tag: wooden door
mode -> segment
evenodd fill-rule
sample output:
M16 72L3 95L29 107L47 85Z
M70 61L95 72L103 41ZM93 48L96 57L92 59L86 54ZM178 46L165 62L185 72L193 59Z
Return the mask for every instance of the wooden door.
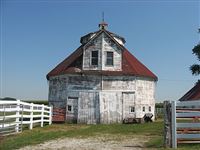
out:
M78 115L78 97L68 97L67 101L66 112L66 121L69 122L73 123L77 123Z
M122 95L122 120L129 118L135 118L136 111L135 106L135 96L134 92L123 92ZM131 110L133 110L130 108L134 108L134 109L133 113Z

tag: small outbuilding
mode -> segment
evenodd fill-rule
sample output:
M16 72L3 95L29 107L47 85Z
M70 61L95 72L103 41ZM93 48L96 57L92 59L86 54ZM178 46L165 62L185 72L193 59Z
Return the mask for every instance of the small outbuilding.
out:
M184 96L179 99L179 101L182 101L180 102L185 101L200 101L200 81L198 81L193 88L190 89Z
M48 98L49 104L53 105L56 110L62 109L65 113L64 121L69 122L93 124L102 123L106 124L113 123L121 123L126 120L142 119L146 114L152 114L154 120L155 98L155 91L156 83L158 79L156 75L152 72L134 56L125 48L125 38L107 30L107 24L103 21L99 26L99 30L95 32L92 32L80 38L81 46L74 51L74 52L47 74L47 79L49 82L49 96Z

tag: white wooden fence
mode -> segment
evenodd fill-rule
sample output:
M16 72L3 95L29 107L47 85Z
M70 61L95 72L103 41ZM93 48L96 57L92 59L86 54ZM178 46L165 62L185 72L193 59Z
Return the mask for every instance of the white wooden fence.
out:
M28 125L30 130L31 129L32 129L34 124L40 124L40 125L42 128L45 122L49 124L53 123L52 122L52 107L49 107L42 104L42 105L30 103L22 102L20 100L12 101L8 101L0 100L0 135L4 135L14 133L23 131L22 130L22 126L24 125Z
M177 148L177 143L200 143L200 101L192 101L182 102L176 103L176 101L173 101L172 104L171 115L172 115L171 119L172 135L172 148Z

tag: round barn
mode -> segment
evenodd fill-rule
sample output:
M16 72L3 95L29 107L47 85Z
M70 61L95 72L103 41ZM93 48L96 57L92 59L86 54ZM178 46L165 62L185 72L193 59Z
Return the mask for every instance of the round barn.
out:
M50 105L53 105L54 109L53 121L61 121L92 124L103 123L103 124L129 122L129 120L136 121L142 119L147 114L151 113L154 120L155 98L155 87L157 80L157 76L154 74L143 64L124 47L125 39L118 35L107 30L107 24L103 22L99 24L99 30L88 34L80 38L81 46L74 51L74 52L47 74L47 79L49 82L49 95L48 100Z

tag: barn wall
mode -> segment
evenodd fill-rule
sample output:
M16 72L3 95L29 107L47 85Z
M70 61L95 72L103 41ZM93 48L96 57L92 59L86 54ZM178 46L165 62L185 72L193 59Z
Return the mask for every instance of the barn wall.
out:
M136 83L135 85L136 82L135 79L137 78L130 76L103 76L103 90L112 90L127 91L135 91L136 87Z
M138 109L137 108L139 107L136 105L136 103L135 92L122 92L122 116L123 120L127 118L137 118L137 113L139 113ZM134 107L138 111L132 112L130 111L131 107Z
M70 102L67 101L68 97L77 97L78 101L77 103L78 107L78 111L77 120L78 123L86 123L90 124L97 123L117 123L122 122L123 119L130 117L142 118L145 113L154 113L155 101L155 82L149 79L127 76L103 76L103 77L95 75L84 76L78 75L63 75L59 76L50 78L49 83L49 103L54 105L54 107L66 108L66 107ZM74 114L66 111L66 118L74 120ZM133 113L130 112L130 107L135 107L135 112ZM145 111L143 113L143 107L145 107ZM149 111L149 107L151 107L151 111Z
M68 96L75 97L79 97L79 90L100 90L101 88L101 77L99 76L90 76L72 75L60 75L62 76L52 77L49 80L49 103L54 105L54 107L65 108L66 103L67 99Z
M67 90L67 85L68 81L66 80L69 80L65 77L61 76L59 77L54 77L50 78L49 83L49 97L48 95L49 104L53 105L55 107L61 108L65 108L67 96L66 92Z
M121 92L109 92L103 91L105 92L100 92L100 122L104 124L114 123L118 123L122 122L122 103Z
M95 124L100 122L100 118L99 101L99 93L97 92L91 92L83 91L81 92L80 92L78 112L78 123Z
M138 77L136 81L136 100L137 98L136 103L137 106L138 104L138 110L135 111L139 112L141 113L138 113L137 117L143 117L145 113L153 113L154 115L155 105L155 84L157 84L153 81L148 79L140 78ZM145 107L145 111L143 111L143 107ZM149 111L149 107L151 107L151 111Z

